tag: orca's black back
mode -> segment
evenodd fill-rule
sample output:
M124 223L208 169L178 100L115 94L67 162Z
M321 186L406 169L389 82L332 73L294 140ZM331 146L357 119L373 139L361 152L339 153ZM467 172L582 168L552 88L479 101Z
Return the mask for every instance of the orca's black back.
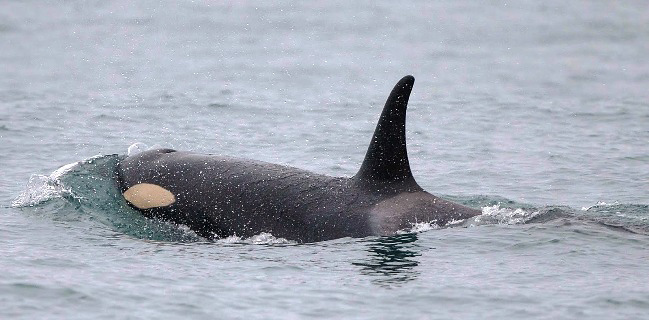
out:
M326 176L295 168L252 160L175 151L167 149L149 151L126 158L118 166L118 175L122 192L140 183L155 184L175 194L176 201L168 206L141 210L147 215L186 225L206 238L233 236L249 237L265 231L275 236L307 242L331 239L348 236L357 237L372 235L367 208L378 201L378 197L366 194L349 179Z

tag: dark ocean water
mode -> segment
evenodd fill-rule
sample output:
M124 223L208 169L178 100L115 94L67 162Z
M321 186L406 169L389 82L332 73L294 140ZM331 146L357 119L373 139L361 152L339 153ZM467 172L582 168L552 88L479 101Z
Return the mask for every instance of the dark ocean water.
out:
M0 318L107 319L195 318L290 319L314 318L401 319L646 319L649 309L649 5L641 1L410 2L236 3L141 1L0 1L0 236ZM392 237L338 240L302 245L264 233L246 240L234 237L208 242L184 227L144 218L127 206L115 186L112 174L116 163L134 143L242 157L290 165L330 175L351 176L358 169L383 104L394 83L406 73L417 77L408 112L408 147L412 169L419 184L432 193L481 209L484 214L449 229L423 223Z

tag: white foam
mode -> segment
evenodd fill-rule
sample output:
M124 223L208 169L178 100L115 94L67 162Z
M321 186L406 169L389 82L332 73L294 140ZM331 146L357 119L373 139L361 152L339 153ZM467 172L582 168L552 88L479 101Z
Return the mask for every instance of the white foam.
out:
M493 224L522 224L530 220L539 214L539 211L527 211L521 208L501 208L499 203L497 205L485 207L482 208L482 214L466 220L465 225L468 226L475 226Z
M435 221L414 223L410 229L405 229L397 232L397 234L418 233L445 228L461 226L466 227L495 224L522 224L530 220L539 214L539 211L527 211L521 208L514 209L510 208L501 208L499 204L494 206L484 207L482 209L482 214L466 219L452 220L441 226Z
M403 234L416 233L427 232L425 231L440 229L435 220L430 222L422 222L414 223L410 229L406 229L397 231L396 234Z
M608 203L603 201L599 201L594 205L590 206L581 208L582 211L587 211L593 208L599 207L614 206L621 204L617 201L612 202L614 203Z
M150 149L148 147L146 144L139 142L137 142L128 147L127 155L130 156L132 156Z
M237 243L261 245L270 244L296 244L297 242L281 238L276 237L269 233L262 232L262 233L253 236L248 238L242 238L238 236L232 236L225 238L217 240L218 243L233 244Z
M58 182L57 178L52 178L52 176L41 175L34 174L30 178L24 190L17 198L12 201L11 206L14 207L30 207L54 198L60 197L65 193L71 193L71 191L63 188Z
M46 175L35 174L31 175L25 189L17 198L12 201L11 206L14 207L26 207L33 206L51 199L63 196L65 194L71 195L72 193L70 189L64 188L60 182L60 178L65 174L69 172L79 165L82 162L72 162L74 163L67 164L57 169L48 176ZM97 157L92 157L86 161L90 161Z
M467 220L465 219L458 220L452 220L446 223L445 225L441 226L437 223L437 220L432 221L428 222L420 222L414 223L410 229L406 229L398 231L397 230L397 234L420 233L432 230L438 230L438 229L451 227L460 226Z
M412 227L410 231L411 232L415 233L419 233L431 230L439 229L440 227L434 222L422 222L420 223L415 223Z
M55 180L57 180L62 176L80 164L81 162L78 161L62 166L50 174L49 178Z

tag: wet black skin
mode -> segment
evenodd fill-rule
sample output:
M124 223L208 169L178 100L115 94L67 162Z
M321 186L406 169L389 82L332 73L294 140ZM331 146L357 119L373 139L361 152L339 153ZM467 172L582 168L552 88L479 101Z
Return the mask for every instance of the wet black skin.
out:
M210 239L234 235L248 237L267 231L275 236L302 242L312 242L347 237L358 237L393 234L397 231L410 228L414 223L434 221L440 225L478 215L480 211L440 199L424 191L413 179L407 156L405 134L405 118L407 103L414 81L413 76L406 76L397 83L389 96L360 170L353 178L331 177L296 168L247 159L182 152L169 149L150 150L127 158L118 165L118 181L123 192L138 183L150 183L163 187L175 195L177 201L169 206L140 210L145 215L186 225L202 236Z

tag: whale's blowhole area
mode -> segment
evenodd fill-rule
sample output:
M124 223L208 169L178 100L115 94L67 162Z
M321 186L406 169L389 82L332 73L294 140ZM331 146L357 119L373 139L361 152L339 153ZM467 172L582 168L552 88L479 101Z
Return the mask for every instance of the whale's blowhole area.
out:
M176 198L174 194L168 190L156 184L144 183L140 183L128 188L123 194L124 198L132 205L140 209L145 209L168 206L176 202Z

